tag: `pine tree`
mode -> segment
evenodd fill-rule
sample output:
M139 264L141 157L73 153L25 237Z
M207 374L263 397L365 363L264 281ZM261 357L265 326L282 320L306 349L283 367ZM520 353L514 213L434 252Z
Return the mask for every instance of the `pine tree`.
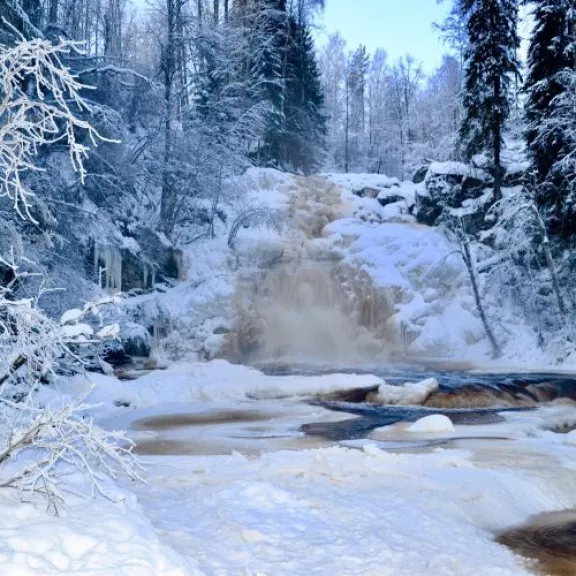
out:
M562 130L543 132L544 121L550 113L552 101L566 89L559 75L563 70L575 68L575 55L570 39L571 29L569 17L570 0L537 0L534 5L533 14L535 25L531 38L528 55L528 66L529 70L525 83L525 89L527 96L525 108L526 130L525 137L535 174L540 184L548 178L553 162L565 154L566 144Z
M492 157L494 176L494 200L501 199L501 185L503 174L501 159L504 126L510 112L510 90L512 82L519 77L519 62L517 53L520 43L517 27L518 11L517 0L461 0L461 7L467 19L469 45L466 52L465 81L463 101L464 115L460 133L461 140L465 148L465 154L469 159L485 147L489 149Z

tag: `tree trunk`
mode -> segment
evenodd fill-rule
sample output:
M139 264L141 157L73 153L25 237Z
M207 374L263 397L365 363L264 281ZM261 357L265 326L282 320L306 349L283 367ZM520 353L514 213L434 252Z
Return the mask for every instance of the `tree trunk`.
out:
M498 110L494 110L493 115L493 151L494 173L494 201L497 202L502 199L502 185L503 169L501 165L502 126L501 119L501 115ZM494 95L496 103L500 100L501 92L501 84L500 77L496 76L494 83Z
M566 315L567 309L562 296L559 283L550 248L550 244L545 225L539 212L536 206L532 205L532 208L534 212L539 232L542 236L542 245L545 255L547 266L551 275L552 283L558 306L561 314Z
M163 48L162 65L164 84L165 115L164 124L164 149L162 185L160 208L160 228L169 236L173 230L174 222L173 208L175 204L174 191L172 178L173 144L173 133L172 126L174 111L174 85L176 50L175 40L176 24L176 8L175 3L180 0L167 0L167 39L166 44Z
M49 24L58 24L58 16L59 0L50 0L48 20Z
M228 22L229 16L229 0L224 0L224 17L226 22Z
M469 273L474 295L476 306L486 333L491 344L493 353L492 354L494 359L501 357L502 353L500 347L488 322L482 302L479 289L477 276L475 266L471 255L469 242L464 232L461 232L461 239L463 250L462 255Z
M203 19L203 0L197 0L197 13L198 25L199 29L202 29Z
M220 16L219 14L220 0L213 0L213 12L214 26L217 27L219 23Z
M346 89L345 102L345 163L345 173L349 173L349 139L350 117L350 83L347 77L345 91ZM349 72L346 73L349 74Z

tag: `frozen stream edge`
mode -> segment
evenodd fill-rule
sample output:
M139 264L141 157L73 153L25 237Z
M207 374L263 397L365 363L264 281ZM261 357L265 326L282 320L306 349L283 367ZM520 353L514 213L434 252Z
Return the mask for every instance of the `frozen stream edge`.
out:
M493 541L496 534L538 513L576 507L573 437L544 430L548 423L574 418L575 408L561 405L511 416L504 423L474 427L455 427L454 431L410 435L414 442L400 453L394 442L405 441L407 432L399 426L375 430L371 438L335 445L285 451L277 446L278 438L259 439L271 449L244 454L145 457L150 464L149 485L128 487L137 494L142 510L151 520L162 542L186 558L188 574L227 575L245 574L265 576L312 574L405 576L527 575L535 571L509 550ZM281 415L273 420L277 432L296 431L301 423L322 417L341 419L346 416L303 405L300 395L377 383L376 377L347 375L316 377L271 377L243 367L218 362L200 365L181 364L123 387L122 398L131 400L136 411L109 410L106 420L162 413L161 400L180 412L207 412L228 409L276 410ZM245 422L195 431L214 441L236 435L241 437ZM490 435L511 440L449 440L467 435L476 437ZM447 441L441 448L422 447L422 442L435 439ZM109 400L120 393L106 394Z

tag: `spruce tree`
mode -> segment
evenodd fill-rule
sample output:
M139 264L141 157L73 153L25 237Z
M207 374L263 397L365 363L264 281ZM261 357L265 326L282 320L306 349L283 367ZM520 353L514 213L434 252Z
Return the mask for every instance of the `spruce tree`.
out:
M252 79L253 91L250 95L253 102L268 101L269 110L264 138L258 147L254 160L260 165L269 165L280 167L278 145L283 132L284 116L286 51L289 40L288 35L288 18L286 0L256 0L248 9L246 24L249 28L250 41L248 47L248 74Z
M529 49L529 73L525 87L527 98L525 114L527 127L525 136L534 174L537 182L536 197L538 205L546 215L547 225L551 234L560 235L565 239L570 239L576 230L576 191L574 183L574 171L576 167L573 158L573 152L576 146L576 121L574 117L574 107L576 100L576 21L575 6L573 0L538 0L533 11L535 24Z
M265 100L269 106L266 130L253 159L257 164L308 173L319 166L325 134L324 99L319 70L316 62L313 40L304 20L288 8L286 0L255 0L248 8L250 18L247 23L252 40L248 50L248 72L257 91L250 96L256 101Z
M287 55L286 84L285 125L282 150L285 163L295 170L309 174L320 166L325 143L327 119L324 112L324 96L320 73L316 60L313 39L304 21L298 21L291 17L290 22L290 43Z
M525 91L527 96L525 108L526 129L525 138L538 183L546 182L552 166L557 159L565 154L566 144L562 130L552 131L545 129L545 121L550 114L552 101L566 89L559 73L574 67L575 55L570 40L569 12L570 0L535 0L533 14L535 24L530 41L528 56L528 73L525 83Z
M518 11L517 0L461 0L461 7L466 17L469 43L466 53L465 80L463 100L464 114L460 135L464 148L465 155L469 158L486 148L490 151L492 157L494 181L494 200L500 200L503 171L501 160L504 126L510 112L510 90L512 82L519 77L519 62L517 53L520 43L517 27Z

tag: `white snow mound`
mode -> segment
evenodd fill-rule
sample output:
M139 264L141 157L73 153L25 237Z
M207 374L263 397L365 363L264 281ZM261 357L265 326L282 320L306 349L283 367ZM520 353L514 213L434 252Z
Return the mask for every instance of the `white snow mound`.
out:
M414 433L429 433L452 432L456 429L455 428L451 420L445 415L438 414L424 417L418 420L408 427L407 430Z
M385 383L379 386L378 393L378 397L377 401L383 404L398 404L405 405L422 404L432 392L438 389L438 381L434 378L429 378L417 383L407 383L401 386L389 385Z

